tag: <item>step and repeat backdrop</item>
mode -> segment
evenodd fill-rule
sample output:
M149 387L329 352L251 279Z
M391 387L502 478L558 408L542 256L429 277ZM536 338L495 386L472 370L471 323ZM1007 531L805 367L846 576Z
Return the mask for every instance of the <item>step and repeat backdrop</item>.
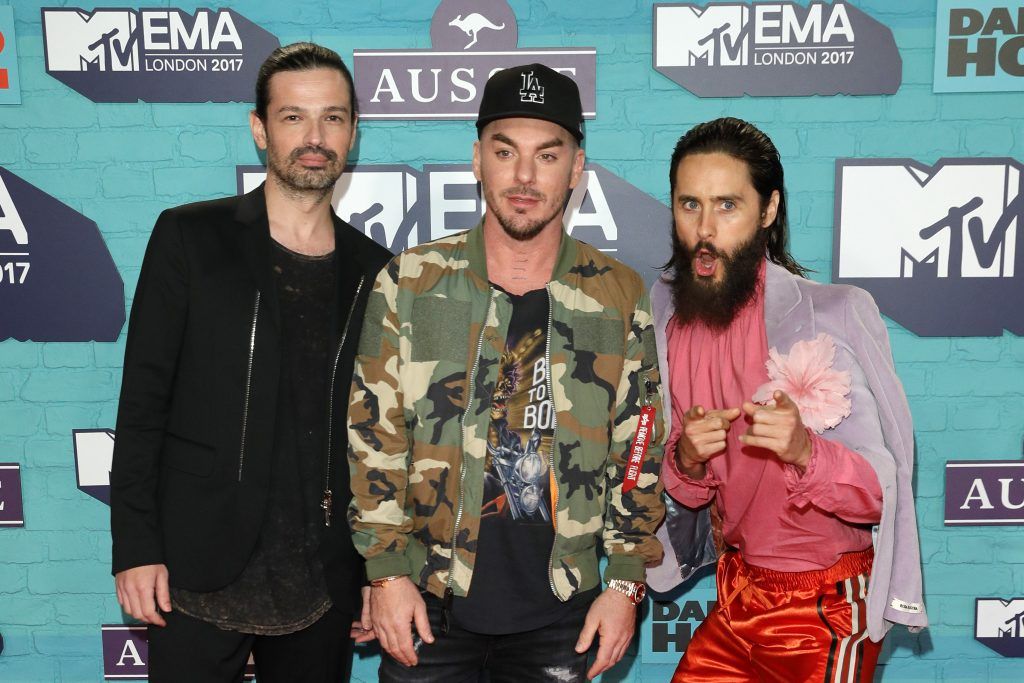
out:
M698 122L725 115L746 118L768 132L782 152L790 196L793 252L817 280L856 284L872 293L887 319L898 371L910 398L917 443L915 487L930 628L916 635L898 627L886 640L879 677L887 681L1024 681L1024 245L1024 3L1005 0L904 0L652 3L645 0L319 0L144 3L110 0L96 6L50 0L0 0L0 682L89 681L146 678L146 632L120 613L110 576L109 475L127 314L153 220L165 207L247 191L265 175L247 125L257 67L276 46L307 39L335 48L352 68L362 109L359 141L333 199L338 214L393 251L468 228L483 210L469 163L475 132L472 122L486 78L496 69L537 60L570 74L581 85L589 166L567 209L568 231L636 267L650 283L669 253L668 160L677 137ZM712 577L707 575L646 602L636 644L604 681L665 681L716 598ZM353 680L376 681L377 651L359 647Z

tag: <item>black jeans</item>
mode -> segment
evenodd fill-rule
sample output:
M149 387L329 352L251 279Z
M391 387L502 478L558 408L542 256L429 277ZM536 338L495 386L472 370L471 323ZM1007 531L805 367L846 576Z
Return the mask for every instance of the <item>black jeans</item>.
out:
M154 683L237 683L241 681L250 652L254 655L259 683L335 683L349 680L352 657L353 640L349 637L352 615L339 612L332 608L314 624L298 632L276 636L260 636L225 630L177 611L163 614L167 627L149 626L149 682Z
M432 644L423 643L415 632L413 640L419 663L414 667L405 667L383 651L379 674L380 683L474 683L483 680L493 683L556 682L585 682L589 653L576 654L575 646L583 627L589 604L585 603L555 623L537 630L505 635L486 635L466 631L454 622L446 635L441 632L442 601L429 593L424 596L431 630L436 642Z

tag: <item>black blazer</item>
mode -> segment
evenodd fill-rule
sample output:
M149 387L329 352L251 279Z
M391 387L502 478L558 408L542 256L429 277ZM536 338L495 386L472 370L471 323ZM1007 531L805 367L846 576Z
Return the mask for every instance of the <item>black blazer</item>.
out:
M114 573L136 566L163 563L168 566L171 585L194 591L213 591L228 585L241 573L258 539L269 490L280 369L279 310L270 264L271 243L263 186L249 194L169 209L159 216L146 251L130 315L111 476L111 521ZM330 356L338 359L332 391L330 487L333 493L333 515L321 551L331 599L342 610L355 609L364 572L361 559L353 547L345 513L350 499L346 422L351 373L367 298L377 274L392 254L334 215L340 301L355 301L347 334ZM347 309L335 312L341 328L350 317Z

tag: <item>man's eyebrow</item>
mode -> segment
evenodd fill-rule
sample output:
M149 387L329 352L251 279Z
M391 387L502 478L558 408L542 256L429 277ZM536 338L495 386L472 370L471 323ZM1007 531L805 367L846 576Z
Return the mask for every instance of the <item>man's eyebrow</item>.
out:
M506 144L515 148L519 148L512 140L502 133L498 132L491 135L491 140L494 141Z
M297 105L285 105L277 109L278 113L288 112L299 113L305 113L308 109ZM341 105L333 105L331 106L325 107L320 111L331 112L348 112L349 108Z
M518 149L518 144L502 133L499 132L492 134L491 139L494 141L506 144L514 148ZM557 147L561 147L565 145L565 141L560 138L553 138L538 145L538 149L547 149Z
M713 202L742 202L743 200L742 195L716 195L710 199ZM694 195L688 195L684 193L680 193L676 200L680 202L689 202L690 200L699 201L699 198Z

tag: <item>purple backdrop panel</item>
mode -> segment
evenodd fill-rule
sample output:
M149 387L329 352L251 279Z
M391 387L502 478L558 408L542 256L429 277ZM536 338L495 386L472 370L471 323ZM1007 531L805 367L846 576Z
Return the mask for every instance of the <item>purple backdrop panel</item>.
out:
M1024 525L1024 461L949 461L946 465L945 525Z
M0 463L0 527L24 527L24 513L20 469L20 465L16 463Z

